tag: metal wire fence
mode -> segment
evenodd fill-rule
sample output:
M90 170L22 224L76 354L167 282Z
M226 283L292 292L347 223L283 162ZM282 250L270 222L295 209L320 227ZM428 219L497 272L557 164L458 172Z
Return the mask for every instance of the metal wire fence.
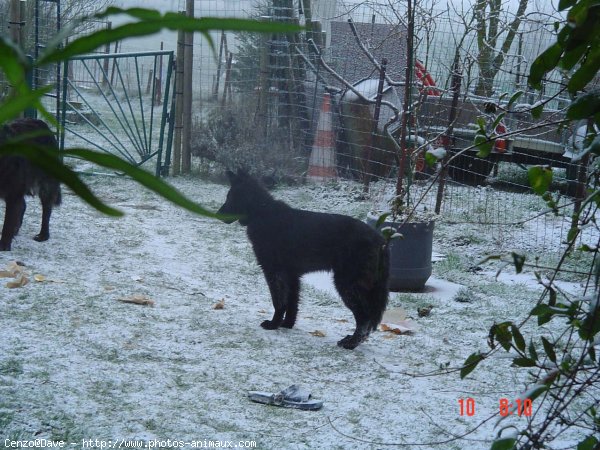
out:
M307 29L301 33L262 35L240 32L211 32L212 45L199 35L194 39L192 151L201 170L241 166L272 179L304 179L313 165L330 165L326 172L361 182L373 200L373 208L384 206L394 194L399 168L402 108L410 105L406 146L410 151L410 173L412 201L420 200L420 207L441 212L444 221L485 229L501 244L514 243L523 248L559 249L568 229L573 205L585 192L586 162L572 163L571 154L581 146L574 137L581 123L569 128L562 126L566 103L563 81L557 72L546 79L543 93L527 91L527 74L532 61L553 39L552 16L529 13L506 48L499 50L510 29L500 26L493 65L486 64L478 43L476 19L472 8L461 11L419 7L416 17L414 47L416 60L407 73L407 29L404 3L283 0L195 0L195 16L244 17L300 23ZM563 194L558 216L540 214L547 208L543 200L531 194L526 169L532 165L551 166L554 171L553 191ZM100 51L176 50L178 37L172 32L154 37L122 42L119 46ZM488 158L480 159L472 145L478 131L497 138ZM164 73L153 67L124 68L124 77L160 78ZM79 86L103 78L100 72L91 77L73 65L68 76ZM439 155L455 156L447 170L425 164L426 153ZM327 101L330 127L325 141L317 130ZM508 105L511 94L523 90L519 100ZM509 24L511 17L504 11L499 24ZM386 74L380 88L381 65L385 60ZM405 87L408 73L411 90L406 100ZM545 107L540 115L532 114L541 103ZM186 1L179 0L178 10L185 11ZM483 71L493 66L492 76ZM443 178L443 190L437 187Z
M397 174L401 116L385 130L385 126L403 106L407 59L405 10L391 3L313 2L309 10L305 1L279 1L266 2L195 2L195 16L239 16L298 22L308 27L304 34L261 36L243 33L213 33L217 57L205 42L195 42L195 129L192 149L203 167L243 165L260 174L273 177L306 176L317 145L331 146L335 158L321 157L322 165L332 160L338 176L357 180L368 186L375 208L393 195ZM547 79L542 93L527 91L527 74L534 57L547 46L553 37L552 20L534 14L522 23L497 67L485 95L481 95L482 64L472 12L428 9L418 10L415 43L417 66L411 75L413 87L409 101L412 109L408 145L413 151L411 159L418 171L411 192L427 210L439 208L445 221L482 228L496 237L499 244L512 243L524 248L559 249L569 227L574 200L583 193L585 174L580 163L571 163L574 130L561 126L567 101L562 80L557 73ZM423 194L441 168L424 165L424 152L444 148L451 156L471 146L483 119L488 136L500 136L487 159L476 158L478 148L467 151L452 160L441 196L436 185ZM548 208L543 200L531 194L526 170L532 165L551 166L554 170L553 190L563 194L559 216L539 214ZM331 94L331 118L333 142L323 144L317 132L325 92ZM376 108L380 72L373 60L381 64L385 58L387 79L381 92L383 106ZM454 60L460 64L460 87L452 118L453 100L452 80ZM522 96L507 109L511 94L522 89ZM542 102L545 108L538 118L531 111ZM490 126L501 113L503 117L492 130ZM507 36L501 31L499 42Z

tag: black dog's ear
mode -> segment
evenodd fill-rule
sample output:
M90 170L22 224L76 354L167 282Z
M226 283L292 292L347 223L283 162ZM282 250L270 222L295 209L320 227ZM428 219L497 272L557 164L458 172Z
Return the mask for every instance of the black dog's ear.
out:
M244 168L239 168L237 172L237 176L242 178L245 177L249 177L249 172Z

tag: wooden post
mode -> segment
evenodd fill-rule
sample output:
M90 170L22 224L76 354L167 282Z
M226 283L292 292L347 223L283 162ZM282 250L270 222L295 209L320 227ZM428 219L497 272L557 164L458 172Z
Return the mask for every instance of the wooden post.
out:
M146 95L150 94L152 84L153 76L154 78L154 73L153 69L150 69L149 71L146 89Z
M163 56L159 54L159 61L158 74L156 74L156 92L154 102L155 105L162 105L162 83L163 61ZM160 50L163 51L164 49L164 43L165 42L161 41Z
M117 62L117 58L113 58L113 63L111 71L111 85L114 84L114 80ZM114 47L114 52L115 54L118 53L119 45L119 41L116 41Z
M218 99L220 81L222 66L223 49L226 44L226 36L224 31L222 31L220 44L217 71L216 78L213 91L213 99L216 100ZM227 59L227 52L225 56Z
M174 135L174 142L172 168L172 175L178 175L181 173L181 155L183 111L183 90L184 68L184 42L185 38L183 30L179 30L178 34L176 63L175 84L175 112ZM185 14L185 12L180 13Z
M193 32L186 32L185 36L183 86L183 107L182 154L182 174L190 173L191 169L191 138L192 116L192 107L193 55ZM186 15L189 17L194 17L194 0L186 0Z
M222 101L222 106L224 107L226 106L227 96L229 95L231 101L231 78L230 80L232 64L233 57L233 53L229 52L227 57L224 86Z
M21 46L22 40L22 29L24 24L22 15L21 4L21 0L11 0L10 7L10 15L9 22L10 38L17 46Z
M102 86L105 87L108 85L108 79L109 65L110 61L109 58L105 58L103 62L103 77ZM110 52L110 43L105 44L105 54L109 54ZM112 28L112 22L108 22L107 26L107 30L110 31Z
M263 137L267 137L267 108L269 84L269 54L270 52L268 43L269 39L268 34L264 33L261 35L260 70L259 78L258 119L258 123L259 131ZM270 21L270 16L262 16L260 20L266 22Z

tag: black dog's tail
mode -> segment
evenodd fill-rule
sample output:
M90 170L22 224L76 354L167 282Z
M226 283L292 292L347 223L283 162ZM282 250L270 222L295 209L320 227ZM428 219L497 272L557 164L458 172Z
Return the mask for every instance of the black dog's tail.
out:
M389 270L389 249L387 245L383 245L380 249L378 256L377 271L377 278L371 290L369 302L369 330L372 331L376 330L381 321L387 306L389 290L388 288Z

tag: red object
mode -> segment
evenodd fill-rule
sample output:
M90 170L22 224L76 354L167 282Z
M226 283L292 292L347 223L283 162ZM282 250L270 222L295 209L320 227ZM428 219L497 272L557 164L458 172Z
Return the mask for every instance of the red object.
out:
M506 139L502 138L499 138L495 140L495 144L494 146L495 150L501 153L504 153L507 149L507 144ZM507 127L503 124L505 123L500 122L497 126L495 130L496 135L497 134L503 134L507 132Z
M435 82L431 75L420 61L416 60L415 63L415 74L421 82L423 86L422 91L425 91L429 95L436 96L440 95Z

